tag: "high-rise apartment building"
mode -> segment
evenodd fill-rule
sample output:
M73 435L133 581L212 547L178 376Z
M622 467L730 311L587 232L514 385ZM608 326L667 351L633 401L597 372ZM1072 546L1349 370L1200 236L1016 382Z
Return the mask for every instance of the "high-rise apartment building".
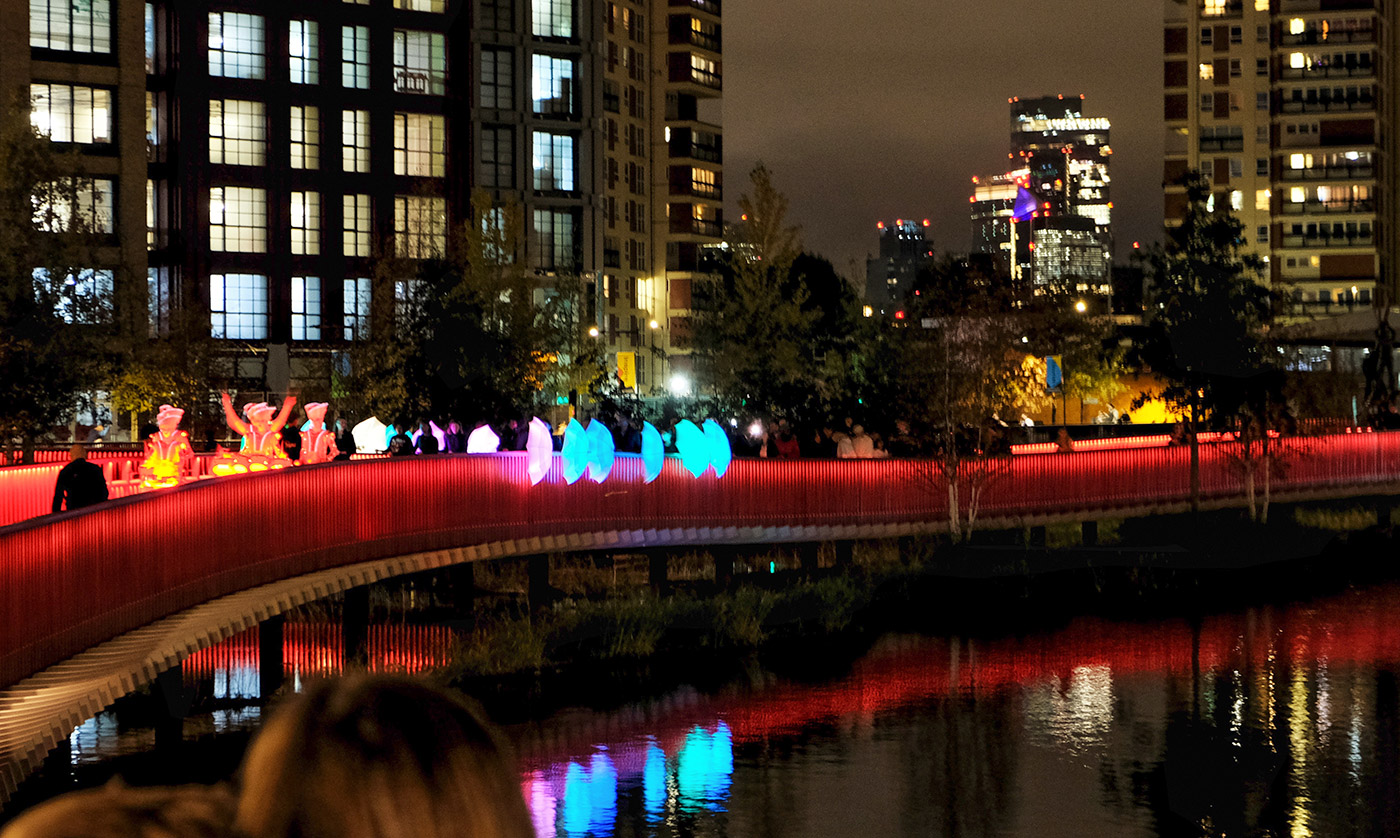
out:
M1394 286L1395 226L1385 220L1395 189L1394 83L1388 59L1397 10L1376 0L1167 0L1164 47L1166 141L1164 181L1166 223L1177 223L1185 209L1186 196L1178 181L1190 169L1200 169L1211 182L1213 203L1227 202L1245 225L1247 246L1268 262L1267 280L1289 292L1310 313L1328 313L1371 302L1377 285Z
M609 349L638 350L638 392L664 387L669 355L688 350L689 282L702 267L699 252L721 234L720 22L718 0L352 0L288 6L264 0L0 0L0 85L29 94L34 124L64 149L76 149L94 180L94 213L110 238L97 267L121 281L146 284L152 335L168 329L171 312L186 308L207 317L211 336L226 342L229 385L277 390L329 380L332 357L368 334L374 306L418 293L412 280L375 269L387 260L429 260L446 256L450 229L471 217L470 194L477 186L523 210L524 240L517 255L534 271L543 295L557 276L579 276L592 289L595 321Z

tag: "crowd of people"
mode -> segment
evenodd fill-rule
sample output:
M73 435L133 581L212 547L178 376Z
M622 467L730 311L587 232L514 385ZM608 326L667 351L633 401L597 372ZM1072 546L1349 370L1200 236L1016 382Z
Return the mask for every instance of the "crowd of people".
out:
M68 793L20 814L0 832L0 838L448 838L533 838L534 832L509 750L475 705L456 692L402 676L360 675L313 683L276 710L253 741L233 785L133 788L115 782L98 789Z

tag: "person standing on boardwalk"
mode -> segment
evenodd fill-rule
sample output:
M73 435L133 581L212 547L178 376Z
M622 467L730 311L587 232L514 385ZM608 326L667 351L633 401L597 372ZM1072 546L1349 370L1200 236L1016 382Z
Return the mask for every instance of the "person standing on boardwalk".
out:
M101 467L87 461L85 445L78 443L70 447L70 462L58 473L51 511L55 513L63 511L66 501L66 508L70 511L93 505L108 500L109 492Z

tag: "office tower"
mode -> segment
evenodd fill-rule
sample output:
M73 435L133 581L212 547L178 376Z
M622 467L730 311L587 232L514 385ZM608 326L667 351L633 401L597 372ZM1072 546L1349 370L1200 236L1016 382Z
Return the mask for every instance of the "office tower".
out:
M974 253L992 254L999 265L1030 294L1055 290L1079 294L1108 295L1113 246L1110 162L1110 121L1103 117L1084 116L1082 96L1068 97L1060 95L1032 99L1010 98L1010 160L1016 168L1009 172L973 178L974 189L970 201Z
M1178 182L1188 169L1200 169L1211 182L1213 203L1227 203L1245 224L1247 246L1267 261L1266 279L1302 304L1297 310L1320 315L1372 302L1377 285L1394 287L1394 229L1382 216L1395 186L1388 162L1394 158L1394 97L1383 95L1391 86L1390 67L1383 50L1393 36L1396 11L1372 0L1167 0L1164 37L1165 205L1167 224L1178 223L1185 208L1185 194Z
M912 288L920 270L931 267L934 259L933 243L927 237L929 220L920 222L908 219L897 219L891 224L882 221L877 223L879 234L879 256L868 258L865 299L873 314L891 318L904 307L906 295Z

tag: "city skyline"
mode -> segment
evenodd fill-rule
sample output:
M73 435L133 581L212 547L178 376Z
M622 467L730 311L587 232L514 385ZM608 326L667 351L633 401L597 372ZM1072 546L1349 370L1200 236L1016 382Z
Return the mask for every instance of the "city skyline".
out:
M860 280L866 257L878 249L877 221L909 216L929 218L936 252L966 252L970 247L967 204L972 175L1006 166L1007 98L1083 94L1094 114L1110 118L1114 127L1115 233L1118 262L1126 259L1134 241L1151 242L1162 237L1162 5L1117 3L1106 0L1053 0L1031 5L1005 0L943 4L936 17L892 0L878 0L857 6L824 0L801 7L733 1L726 5L726 168L730 171L727 205L732 208L748 187L746 173L761 160L791 201L790 217L803 227L804 247L829 258L838 270ZM1020 23L997 30L998 47L979 34L989 21Z

